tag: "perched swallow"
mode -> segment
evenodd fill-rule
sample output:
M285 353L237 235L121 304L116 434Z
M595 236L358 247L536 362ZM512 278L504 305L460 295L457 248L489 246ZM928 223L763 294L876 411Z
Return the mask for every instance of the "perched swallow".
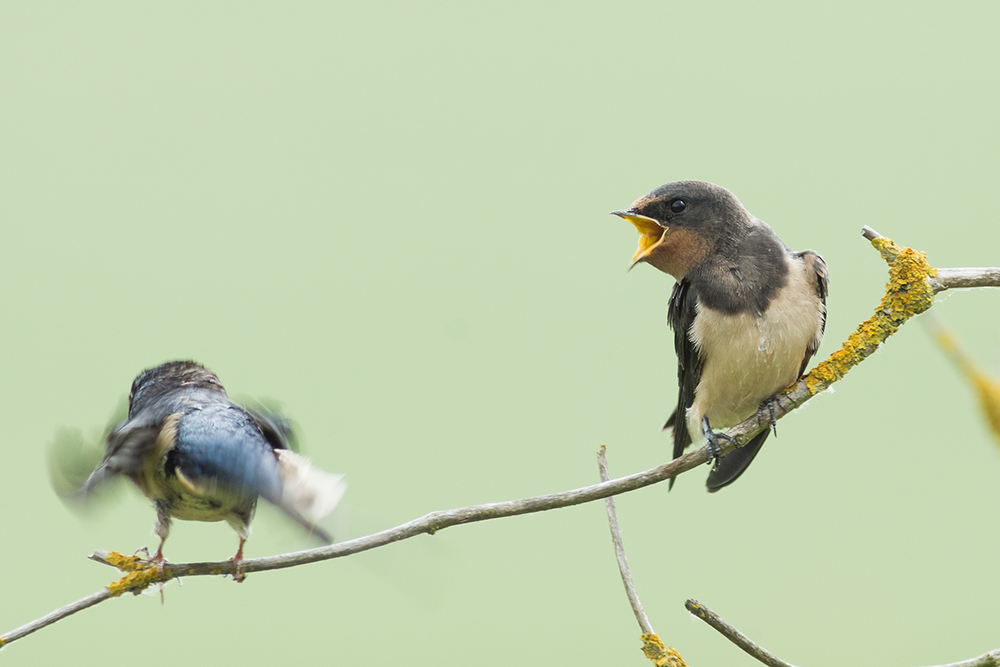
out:
M640 233L639 246L629 267L645 262L677 279L668 306L668 322L673 330L678 364L679 395L676 409L663 428L673 427L674 459L691 443L705 439L716 453L721 434L711 430L732 427L762 409L773 415L774 396L799 378L821 343L825 327L828 272L822 256L810 250L795 252L786 247L769 226L749 213L732 193L718 185L697 181L681 181L662 186L635 201L628 210L611 212L631 222ZM744 446L718 458L706 484L713 492L735 481L751 463L770 433L764 430Z
M153 531L161 540L153 561L163 564L163 546L169 534L171 519L228 522L239 536L239 548L234 557L234 579L243 581L240 565L259 496L265 498L322 540L330 542L329 536L314 523L331 511L345 492L344 476L326 473L311 466L308 460L288 448L289 426L279 417L233 404L215 373L191 361L176 361L143 371L131 384L128 417L108 434L104 458L76 494L82 498L118 473L128 477L153 503L158 517Z

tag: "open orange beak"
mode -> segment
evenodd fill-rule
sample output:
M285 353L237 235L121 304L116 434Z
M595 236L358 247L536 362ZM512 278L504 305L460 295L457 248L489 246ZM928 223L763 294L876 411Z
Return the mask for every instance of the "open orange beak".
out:
M653 218L624 211L613 211L610 213L620 217L632 223L640 234L639 245L637 250L633 257L629 267L630 269L637 263L647 258L656 247L661 244L669 228L664 226Z

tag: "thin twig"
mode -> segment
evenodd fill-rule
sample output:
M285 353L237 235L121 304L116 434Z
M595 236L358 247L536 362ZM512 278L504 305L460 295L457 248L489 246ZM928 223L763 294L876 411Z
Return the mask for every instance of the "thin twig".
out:
M113 597L111 591L106 588L98 592L54 611L38 619L9 632L0 638L0 647L10 643L76 613Z
M643 609L632 580L623 544L613 496L609 496L605 500L608 517L612 538L621 575L629 602L643 634L654 634L654 631ZM609 477L605 446L603 444L598 451L598 463L602 482L608 481Z
M736 645L757 660L770 667L796 667L778 658L749 639L738 630L704 605L692 599L686 601L685 606L691 613L711 626ZM968 660L932 667L1000 667L1000 648Z
M871 241L878 238L885 238L869 226L865 225L862 229L862 236L868 240Z
M642 652L657 667L688 667L676 649L665 645L653 629L643 609L632 581L622 539L613 497L609 496L605 500L611 534L621 575L631 607L642 631ZM606 454L606 448L603 444L598 451L598 459L599 471L602 482L608 482L609 476Z
M986 653L980 656L964 661L934 666L935 667L1000 667L1000 648Z
M969 268L946 268L937 270L937 275L929 279L935 293L950 289L982 287L1000 287L1000 268L994 267L971 267Z
M691 613L711 626L741 649L759 661L770 667L796 667L778 658L752 641L710 609L692 599L686 601L685 606Z

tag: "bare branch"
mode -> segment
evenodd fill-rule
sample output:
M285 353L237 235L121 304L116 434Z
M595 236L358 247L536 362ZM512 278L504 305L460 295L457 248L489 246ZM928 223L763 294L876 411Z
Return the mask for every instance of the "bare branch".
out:
M625 553L613 497L609 496L605 500L612 538L621 575L631 607L643 633L641 638L643 643L642 650L644 654L657 667L688 667L676 649L666 646L654 631L643 609L632 581ZM603 444L598 451L598 459L599 471L602 482L607 482L609 478L605 446Z
M933 667L1000 667L1000 648L986 653L980 656L964 661L935 666Z
M978 268L951 268L937 269L937 275L929 279L935 293L949 289L983 287L1000 287L1000 268L994 267L982 267Z
M687 600L685 606L691 613L711 626L736 645L757 660L770 667L795 667L778 658L752 641L710 609L695 600ZM933 667L1000 667L1000 648L972 659Z
M605 501L612 538L621 575L631 607L643 634L655 634L646 614L643 609L632 580L623 544L615 507L614 498L609 496ZM605 446L603 444L598 451L598 464L602 482L608 482L609 478Z
M106 588L98 592L54 611L45 616L9 632L0 638L0 648L14 641L24 637L36 631L53 624L62 619L113 597L112 592Z
M685 602L685 607L694 615L707 623L740 648L759 661L770 667L796 667L778 658L752 641L728 623L714 612L693 599Z
M243 561L241 568L246 574L284 568L342 557L379 547L422 534L432 534L451 526L556 509L589 502L652 485L709 461L707 447L686 454L668 463L649 470L606 482L563 492L517 500L484 504L449 510L432 512L402 525L367 536L330 545L292 553ZM194 576L228 574L233 569L230 561L178 564L164 563L163 579L179 576ZM91 558L117 567L118 563L105 552L97 552Z
M870 227L866 225L862 229L862 236L870 241L880 238L884 238L883 236Z

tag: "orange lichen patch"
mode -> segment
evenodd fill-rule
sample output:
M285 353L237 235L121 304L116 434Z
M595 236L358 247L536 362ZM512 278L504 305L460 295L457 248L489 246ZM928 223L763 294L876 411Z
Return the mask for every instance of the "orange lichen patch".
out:
M642 635L643 646L642 650L645 656L650 660L658 667L687 667L683 659L677 651L672 647L666 647L656 633L652 633Z
M886 288L886 292L873 316L858 326L841 348L815 367L804 379L810 396L823 391L846 374L850 369L871 354L890 336L911 317L932 307L934 293L928 278L936 275L936 270L928 264L926 254L909 248L902 248L887 238L878 238L870 241L889 264L889 281Z
M152 584L170 579L172 575L168 572L164 572L154 563L136 556L126 556L117 552L109 552L104 560L120 570L126 572L125 576L110 584L106 587L114 598L128 592L137 594Z
M142 569L144 563L147 562L137 556L127 556L117 552L111 551L102 559L107 563L124 572L130 572Z
M1000 382L980 370L959 346L953 335L940 324L932 324L936 340L974 386L978 394L981 408L992 431L1000 444Z
M106 586L114 598L128 592L132 592L137 594L152 584L163 581L163 577L154 564L146 568L128 573L120 579Z

